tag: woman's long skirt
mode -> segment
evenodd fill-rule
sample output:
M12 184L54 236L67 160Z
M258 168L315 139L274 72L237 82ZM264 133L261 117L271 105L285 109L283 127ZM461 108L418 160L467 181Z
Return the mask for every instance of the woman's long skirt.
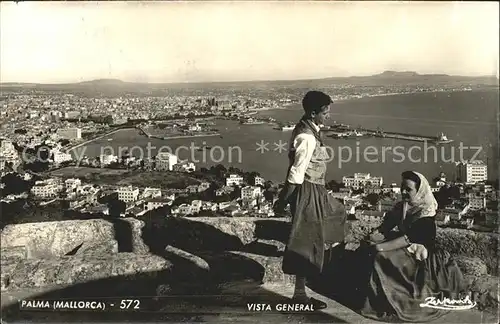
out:
M465 288L463 276L459 268L448 252L439 250L429 254L427 259L419 262L405 247L394 251L380 252L366 258L366 266L359 264L360 270L369 270L364 279L358 276L357 280L362 286L358 286L357 293L363 298L358 301L360 307L358 311L363 315L369 318L387 321L391 319L410 322L425 322L434 320L444 315L447 311L421 306L426 302L426 297L434 297L440 300L445 298L456 299L462 299L460 295Z
M345 229L346 213L344 207L339 201L328 194L325 186L305 181L299 186L291 204L292 222L291 230L286 248L284 254L282 268L285 274L295 275L305 277L317 276L322 270L324 261L325 249L325 243L330 243L343 242L345 235Z

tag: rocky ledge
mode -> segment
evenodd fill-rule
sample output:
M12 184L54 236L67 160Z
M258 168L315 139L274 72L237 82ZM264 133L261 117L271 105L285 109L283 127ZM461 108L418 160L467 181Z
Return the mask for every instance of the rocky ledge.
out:
M251 280L263 283L293 284L293 278L282 273L281 266L281 257L289 230L289 224L286 219L222 218L169 218L136 220L127 218L110 220L101 219L9 225L2 230L1 239L2 293L23 289L33 289L42 287L79 285L90 282L101 282L99 289L103 287L102 281L108 278L120 278L131 285L136 280L145 280L157 290L172 289L185 292L188 285L199 293L201 286L215 286L238 280ZM483 233L454 229L438 229L438 243L453 255L464 272L480 308L490 310L498 305L498 233ZM361 239L374 225L354 221L349 223L345 249L355 249Z

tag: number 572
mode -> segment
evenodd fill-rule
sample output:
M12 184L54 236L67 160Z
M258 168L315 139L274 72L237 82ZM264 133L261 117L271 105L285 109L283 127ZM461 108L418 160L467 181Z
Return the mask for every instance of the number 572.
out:
M120 309L140 309L140 302L139 300L129 299L125 299L120 301Z

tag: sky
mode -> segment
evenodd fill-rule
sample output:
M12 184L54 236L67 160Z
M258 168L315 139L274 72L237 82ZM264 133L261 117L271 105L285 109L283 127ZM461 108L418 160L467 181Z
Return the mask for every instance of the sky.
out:
M77 82L103 78L112 78L134 82L183 82L306 79L336 76L369 75L389 70L458 75L499 75L499 2L354 2L200 2L143 3L129 2L39 2L0 2L0 82L28 82L51 83Z

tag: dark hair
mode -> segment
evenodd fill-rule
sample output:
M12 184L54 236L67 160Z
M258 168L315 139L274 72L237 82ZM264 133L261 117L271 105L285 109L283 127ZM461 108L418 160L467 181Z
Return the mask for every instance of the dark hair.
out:
M302 105L305 113L309 115L313 112L318 113L322 111L324 107L330 105L333 101L330 96L320 91L308 91L302 101Z
M406 171L402 173L402 179L405 180L410 180L416 183L416 190L418 191L420 187L421 183L420 177L412 171Z

